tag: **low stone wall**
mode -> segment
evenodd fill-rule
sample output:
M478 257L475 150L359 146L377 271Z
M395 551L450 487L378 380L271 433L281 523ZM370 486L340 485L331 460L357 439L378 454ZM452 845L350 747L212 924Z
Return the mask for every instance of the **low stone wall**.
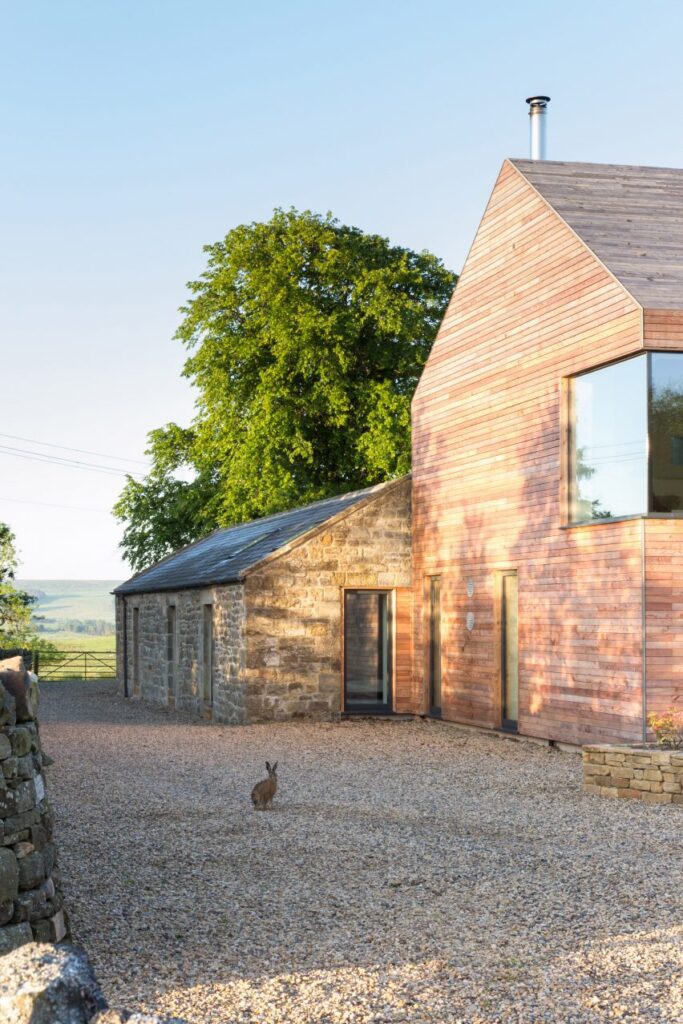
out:
M658 804L671 803L683 805L683 750L664 750L656 748L603 745L590 745L583 748L584 791L608 797L638 799L648 803Z
M46 760L42 750L36 718L37 694L35 677L24 676L23 672L0 672L0 956L29 942L58 942L67 937L68 926L63 909L55 850L52 840L53 818L47 797L43 770Z

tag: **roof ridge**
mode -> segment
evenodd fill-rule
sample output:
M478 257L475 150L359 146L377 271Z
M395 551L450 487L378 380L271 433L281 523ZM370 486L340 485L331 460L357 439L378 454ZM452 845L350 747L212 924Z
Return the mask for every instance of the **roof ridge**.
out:
M593 245L575 227L564 214L527 174L511 160L507 161L523 178L545 204L585 248L596 261L623 291L632 300L638 305L640 304L638 299L596 251ZM533 164L546 163L549 161L528 161Z
M683 169L588 163L510 159L508 163L575 235L642 310L657 309L683 310Z
M683 176L683 168L672 166L620 163L608 163L593 161L580 161L536 160L526 157L508 157L507 160L514 165L525 164L536 166L543 165L572 168L583 167L643 171L680 172Z

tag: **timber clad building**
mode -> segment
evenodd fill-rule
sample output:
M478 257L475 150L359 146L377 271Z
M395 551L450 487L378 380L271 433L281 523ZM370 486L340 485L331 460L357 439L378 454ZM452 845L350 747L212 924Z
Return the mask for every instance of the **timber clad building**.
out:
M504 163L413 401L413 477L213 535L141 574L117 591L120 679L130 694L207 709L220 721L249 721L342 711L431 714L452 721L574 743L643 739L647 713L683 699L683 170L517 160ZM233 572L164 581L164 574L204 545L240 547L239 531L264 529L271 549ZM290 522L293 533L272 534L266 524L312 514L316 522Z

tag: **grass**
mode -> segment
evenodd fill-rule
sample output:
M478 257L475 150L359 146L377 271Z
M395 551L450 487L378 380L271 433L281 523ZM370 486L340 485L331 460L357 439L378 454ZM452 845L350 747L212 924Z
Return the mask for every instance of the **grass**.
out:
M66 650L95 652L105 652L114 651L116 646L116 639L114 634L103 636L91 636L83 634L67 633L43 634L44 638L55 645L59 650Z
M53 680L111 678L116 677L116 667L114 654L116 647L115 636L111 634L106 636L92 636L69 633L62 633L56 637L50 636L50 640L58 650L65 653L52 656L45 653L41 655L39 674L45 681Z

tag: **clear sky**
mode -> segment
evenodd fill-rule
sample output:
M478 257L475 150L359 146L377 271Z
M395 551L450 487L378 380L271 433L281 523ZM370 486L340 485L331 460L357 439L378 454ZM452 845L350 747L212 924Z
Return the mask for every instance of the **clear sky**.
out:
M184 353L173 337L187 283L203 269L202 245L217 240L236 224L268 217L275 205L330 211L347 223L387 235L396 243L434 252L459 271L503 157L528 155L527 94L549 93L549 158L683 166L683 5L677 0L560 3L369 0L222 1L0 2L0 387L0 518L13 526L23 560L23 578L124 578L128 573L117 549L121 531L109 513L124 476L25 458L30 450L123 470L143 470L146 432L171 420L187 423L193 415L192 391L179 374ZM93 456L43 447L18 438L85 450Z

